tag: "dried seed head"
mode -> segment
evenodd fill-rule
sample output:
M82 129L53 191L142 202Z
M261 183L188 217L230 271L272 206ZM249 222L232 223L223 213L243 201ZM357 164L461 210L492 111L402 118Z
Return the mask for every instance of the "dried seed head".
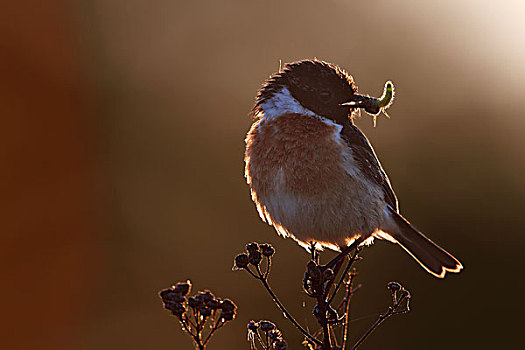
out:
M178 293L174 293L171 289L167 289L160 292L161 297L164 305L163 305L165 309L171 311L173 315L178 316L180 316L186 311L184 307L180 302L176 301L173 297L174 294L179 295Z
M276 340L273 344L273 348L276 350L283 350L287 349L287 344L285 340L283 339L278 339L280 340Z
M189 297L188 300L188 305L193 308L197 307L199 305L199 301L194 297Z
M220 306L221 310L226 311L235 311L236 307L236 306L231 300L227 299L221 301Z
M393 293L401 289L403 287L397 282L389 282L387 285L387 286L391 291Z
M329 280L331 280L335 278L334 273L332 269L328 268L323 271L323 275L324 279Z
M186 297L191 288L191 284L188 280L186 283L178 283L170 288L160 291L159 294L164 304L164 308L170 311L173 315L177 316L184 329L192 336L202 331L202 327L206 325L213 314L212 324L210 326L211 330L208 335L208 339L217 328L234 319L236 315L236 306L232 301L227 299L223 300L217 298L208 290L200 291L195 295ZM191 312L186 311L191 308ZM245 254L247 259L249 257Z
M224 311L222 312L221 313L221 318L226 321L230 321L234 319L235 315L235 312L233 311Z
M261 331L267 332L276 328L274 323L270 321L260 321L259 323Z
M214 310L218 309L220 306L220 300L218 299L213 299L215 300L211 300L206 303L206 306Z
M185 297L181 294L180 293L176 293L173 295L174 299L173 300L177 302L182 303L185 301Z
M186 312L186 311L183 305L179 303L174 303L174 304L170 310L172 313L174 315L179 317Z
M173 291L177 292L185 296L186 295L188 294L191 288L191 283L189 280L186 282L182 282L175 284L177 285L172 286Z
M259 329L259 324L256 322L252 320L247 324L247 326L248 330L253 332L257 331L258 327Z
M214 295L210 292L211 291L206 290L198 293L195 297L199 304L205 305L206 303L215 299Z
M218 307L222 310L221 313L221 318L226 321L230 321L234 319L236 312L236 306L231 300L227 299L220 301L220 306Z
M257 251L252 251L254 252L250 252L249 257L249 263L255 266L259 265L262 259L262 257L261 252Z
M268 332L268 337L273 341L277 340L282 337L281 331L277 329L273 329Z
M159 294L161 298L164 302L169 301L179 302L183 302L184 301L184 297L180 293L176 292L172 289L163 289Z
M206 318L206 317L210 316L212 311L211 308L207 307L201 307L203 308L199 308L198 311L202 316Z
M259 251L259 247L258 243L254 242L253 242L246 245L246 250L250 253Z
M319 280L321 276L321 272L319 268L315 262L314 261L310 261L307 265L307 272L313 280Z
M240 254L235 257L235 263L234 267L238 269L242 269L247 267L250 261L248 255L244 253Z
M269 257L273 256L275 252L275 250L272 245L268 244L262 244L260 247L261 251L264 256Z

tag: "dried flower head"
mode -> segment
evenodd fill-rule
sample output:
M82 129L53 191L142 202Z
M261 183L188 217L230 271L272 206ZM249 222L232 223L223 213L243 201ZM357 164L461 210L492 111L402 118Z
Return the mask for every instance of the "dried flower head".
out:
M191 289L191 283L189 280L185 282L180 282L170 288L172 288L172 290L185 296L188 294Z
M170 311L173 315L177 316L182 327L193 339L197 348L204 349L210 338L216 330L235 318L236 312L236 305L229 299L222 300L216 297L208 290L200 291L196 295L185 298L191 289L191 281L181 283L178 283L170 288L162 290L159 294L164 304L164 308Z
M193 308L194 308L198 307L199 303L198 301L195 297L191 297L189 298L188 299L188 305Z
M260 328L262 331L267 332L276 328L274 323L270 321L269 321L264 320L259 322Z
M321 271L318 266L314 261L309 261L307 265L307 272L313 281L318 280L321 278Z
M257 349L255 343L256 339L261 345L263 349L271 350L272 349L286 349L287 345L283 338L281 331L279 330L273 322L267 320L263 320L256 322L252 320L247 324L248 332L248 339L252 344L252 349ZM261 335L260 332L266 333L265 335Z
M328 268L323 271L323 278L326 280L333 280L335 276L334 275L334 271L332 269Z
M221 316L224 320L229 321L234 319L236 314L236 306L231 300L227 299L221 301L220 306L221 312Z
M250 253L256 252L259 251L259 247L258 243L254 242L253 242L246 245L246 250Z
M198 293L195 297L195 298L199 303L200 304L204 305L208 302L214 300L214 296L210 291L206 290Z
M225 299L220 302L220 308L224 311L234 311L236 308L236 306L232 301L228 299Z
M248 330L253 332L257 331L258 327L259 329L259 324L256 322L252 320L247 324L247 326Z
M281 339L274 341L274 343L272 345L275 350L283 350L287 349L287 344L285 340Z
M389 282L387 285L388 288L393 292L397 291L401 289L401 285L397 282Z
M206 301L206 306L214 310L218 309L220 306L220 300L218 299L213 299L215 300L211 300L207 302Z
M274 341L281 338L282 336L281 331L277 329L273 329L269 331L268 332L268 336L270 340Z
M254 251L249 253L249 263L255 266L259 265L262 259L262 256L260 251Z
M172 286L172 288L162 290L159 294L163 302L165 309L171 311L173 315L180 317L186 310L182 303L186 300L180 293L174 291Z
M259 246L263 256L270 257L274 255L275 251L275 250L272 245L268 244L262 244Z
M235 261L234 268L238 269L242 269L247 268L250 261L248 254L242 253L235 257Z

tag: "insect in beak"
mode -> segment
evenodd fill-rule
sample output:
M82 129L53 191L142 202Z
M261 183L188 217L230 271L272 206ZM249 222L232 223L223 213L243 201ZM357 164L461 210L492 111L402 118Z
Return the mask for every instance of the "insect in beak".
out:
M394 95L394 84L390 81L386 81L382 96L379 99L377 98L355 94L350 101L340 104L344 106L349 106L352 108L364 108L365 111L373 116L373 123L375 128L377 116L381 113L390 118L386 111L391 105L393 101Z

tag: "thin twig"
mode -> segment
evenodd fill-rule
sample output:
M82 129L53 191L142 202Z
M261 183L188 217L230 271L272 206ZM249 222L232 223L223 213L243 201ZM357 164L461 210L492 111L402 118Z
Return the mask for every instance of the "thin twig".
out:
M267 279L269 275L271 268L271 259L268 258L267 261L267 266L266 270L264 274L264 279Z
M254 274L249 267L246 267L245 269L248 273L254 277L254 278L259 279L260 277Z
M322 343L307 332L293 317L286 309L282 304L273 291L262 274L261 274L260 270L257 265L257 270L259 274L259 277L255 276L256 278L260 280L263 285L279 308L285 315L302 334L309 340L317 345L321 345Z
M186 322L187 320L188 319L184 318L180 320L180 322L185 330L193 337L195 336L193 332L191 330L187 325Z
M221 318L220 318L218 319L217 319L214 326L209 333L204 341L204 346L206 346L208 342L211 338L214 332L219 329L225 324L223 323L221 323Z
M326 321L322 323L323 335L323 342L322 347L323 345L323 350L330 350L331 348L330 332L329 330L330 328Z
M333 327L330 327L331 337L332 340L333 338L333 343L335 344L332 344L336 347L338 347L337 337L336 336L335 331Z
M385 314L380 315L378 319L365 333L352 348L352 350L353 350L357 349L370 334L383 322L388 318L393 315L399 313L397 310L403 300L405 300L406 296L404 295L392 306L390 306Z
M199 332L195 333L193 333L184 321L183 319L180 323L184 326L183 327L193 338L196 344L199 348L201 350L205 349L204 348L204 345L201 343L200 334Z
M324 289L323 293L317 296L317 306L316 304L317 313L315 310L314 313L320 325L321 325L323 333L323 337L322 350L330 350L332 346L331 336L330 332L331 328L329 321L326 316L327 314L328 304L326 301L326 296L328 292L329 288Z
M264 343L258 331L259 330L255 331L255 333L259 341L259 342L263 348L263 350L267 350L268 349L267 344L264 344Z
M347 284L347 289L344 301L344 320L342 326L342 334L341 338L342 342L342 350L345 350L347 345L348 327L349 314L350 304L350 300L353 294L354 294L353 287L353 281L355 274L350 275L350 279Z
M198 327L190 320L192 319L186 318L186 320L192 327L196 329Z

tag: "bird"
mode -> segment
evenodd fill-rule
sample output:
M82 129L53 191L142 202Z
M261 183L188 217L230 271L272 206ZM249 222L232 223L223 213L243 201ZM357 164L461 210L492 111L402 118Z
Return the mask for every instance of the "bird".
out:
M251 112L253 123L246 136L245 165L245 177L261 219L274 227L278 234L291 238L306 249L311 249L312 245L321 249L327 248L340 251L354 242L371 243L375 238L386 240L401 246L429 273L443 279L447 271L457 273L464 267L456 258L424 235L401 215L397 199L387 175L381 165L368 139L354 122L361 108L375 116L386 108L378 99L358 94L353 77L337 65L316 59L306 59L286 64L263 83L255 98L255 104ZM387 86L392 89L390 81Z

